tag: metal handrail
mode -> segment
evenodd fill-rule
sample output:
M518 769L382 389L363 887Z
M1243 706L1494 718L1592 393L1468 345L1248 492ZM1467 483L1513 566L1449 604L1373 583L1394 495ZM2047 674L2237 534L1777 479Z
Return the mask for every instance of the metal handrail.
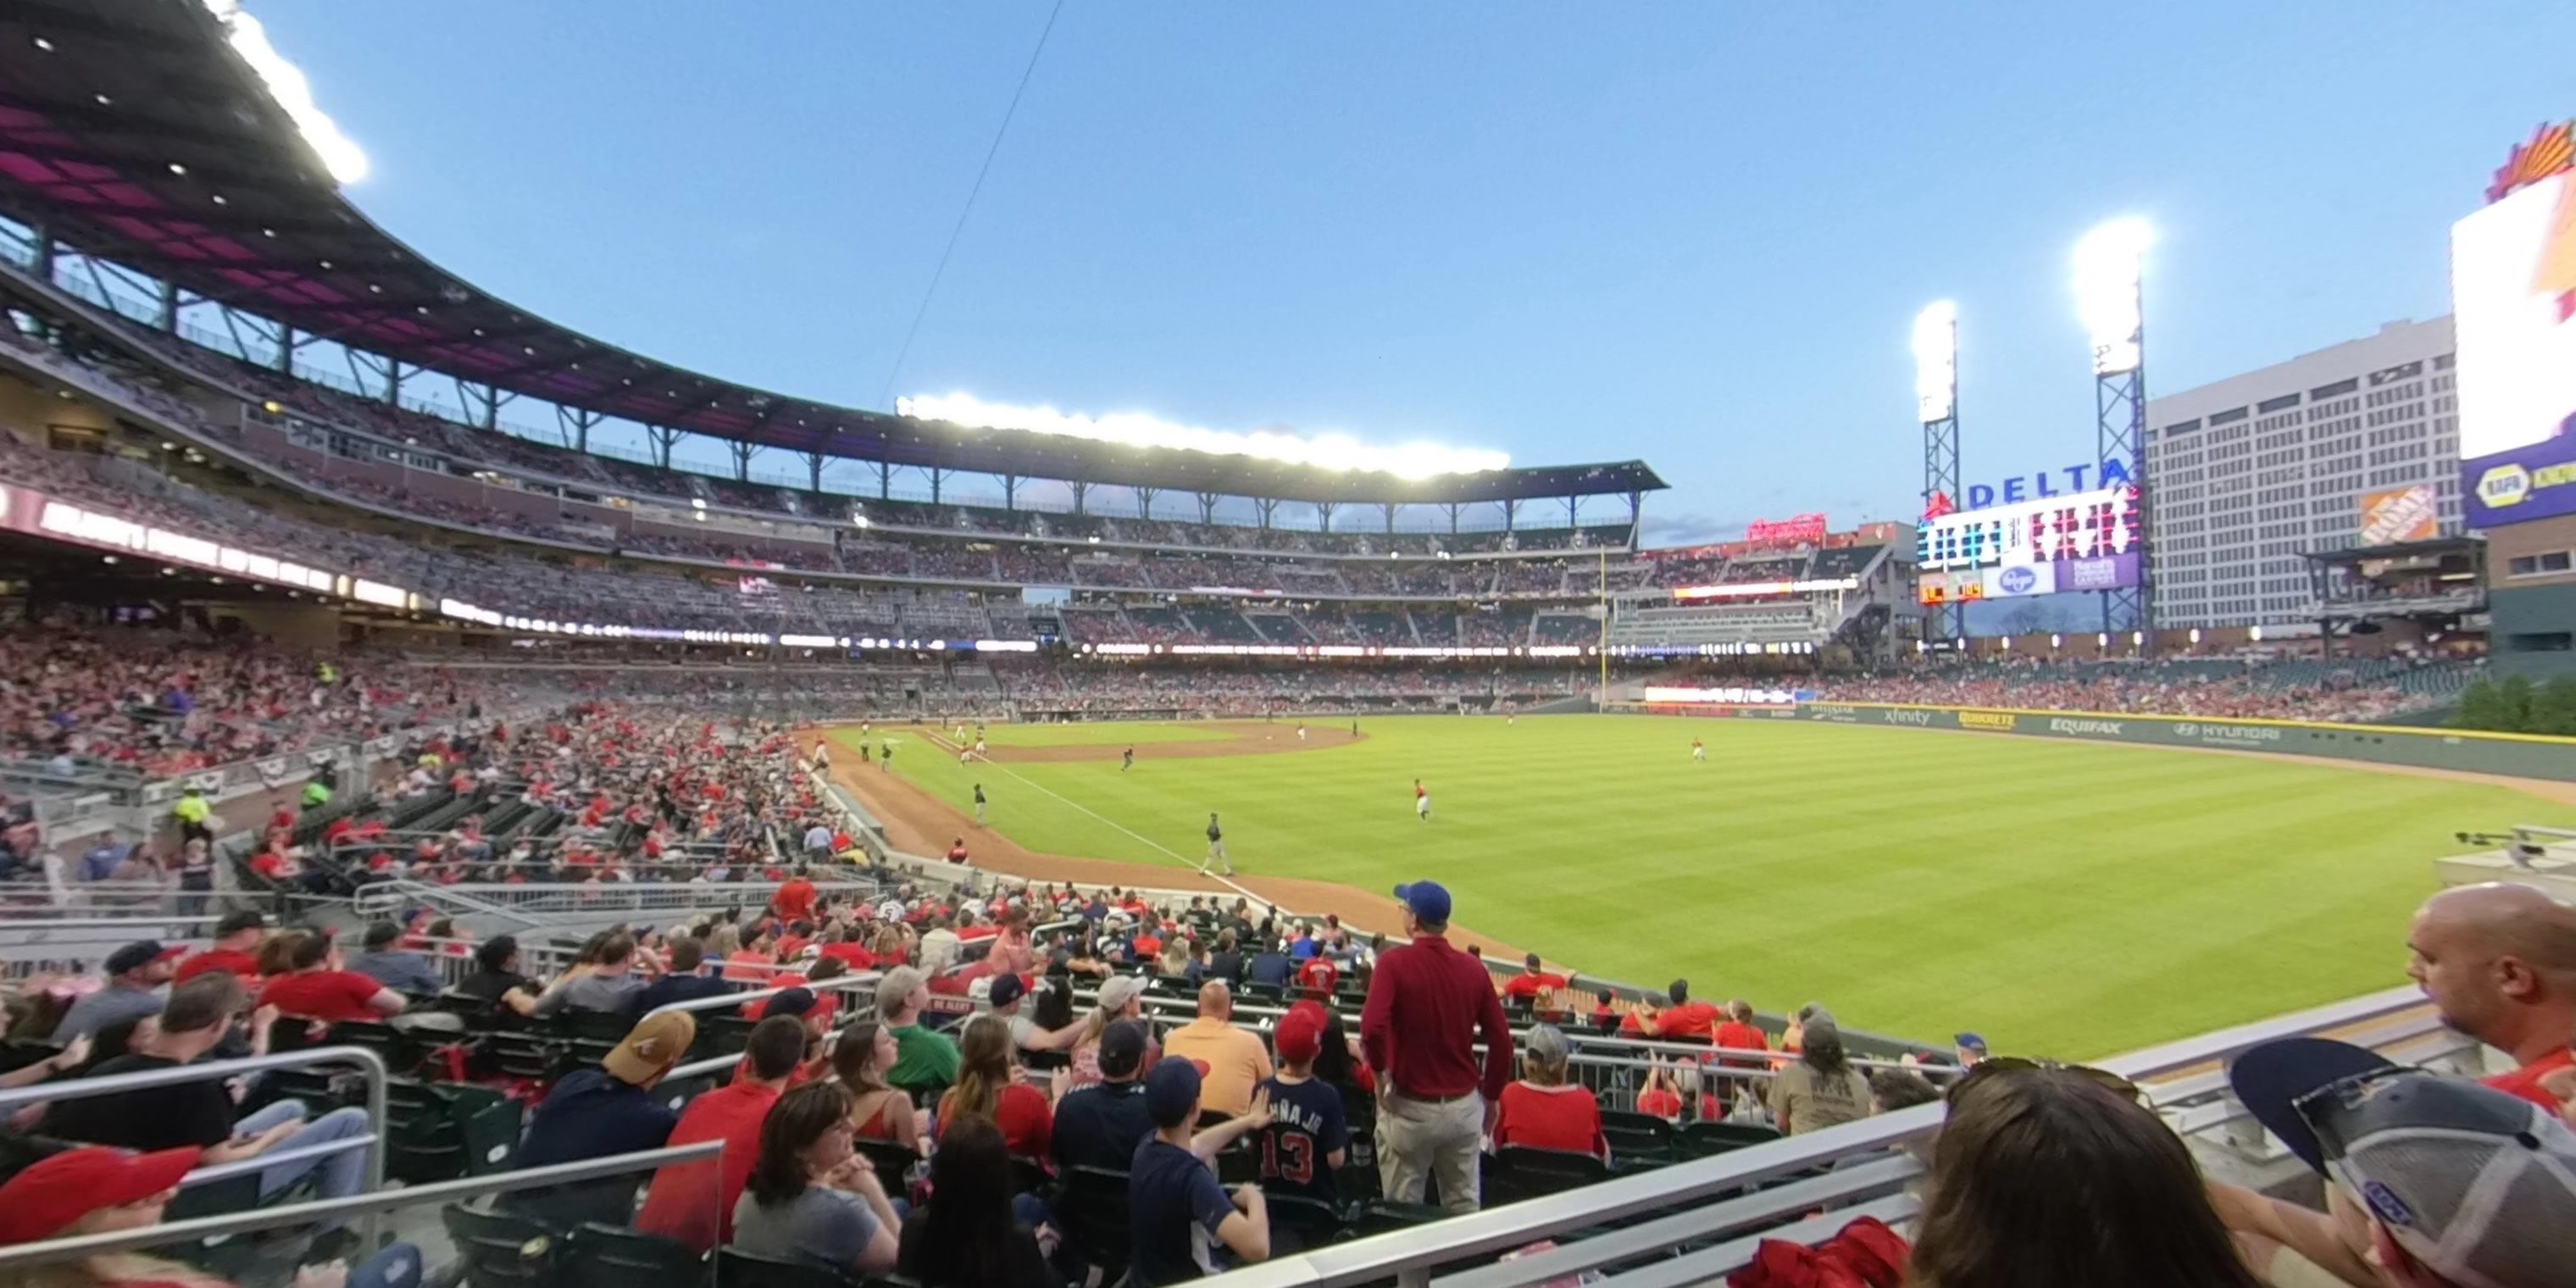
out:
M1407 1230L1332 1246L1241 1270L1207 1281L1225 1288L1345 1288L1393 1277L1404 1288L1424 1288L1436 1267L1657 1212L1665 1213L1843 1159L1898 1148L1927 1138L1936 1130L1946 1109L1937 1103L1891 1113ZM2420 991L2402 987L2161 1045L2097 1062L2102 1067L2142 1082L2198 1069L2268 1041L2369 1024L2422 1006ZM1556 1254L1508 1263L1458 1283L1460 1288L1514 1288L1636 1257L1630 1242L1588 1239L1568 1244ZM1650 1284L1704 1282L1742 1265L1758 1241L1748 1238L1694 1254L1685 1261L1659 1262L1617 1281ZM1855 1168L1820 1180L1835 1183L1816 1202L1855 1197L1869 1168ZM1827 1223L1805 1223L1777 1233L1804 1239Z
M1730 1048L1604 1036L1566 1031L1566 1037L1578 1060L1589 1053L1605 1063L1618 1058L1597 1048L1690 1057L1693 1062L1722 1057L1764 1062L1759 1066L1710 1065L1707 1071L1714 1076L1770 1076L1772 1064L1794 1060L1797 1053L1773 1049ZM1230 1008L1233 1018L1255 1017L1263 1021L1255 1031L1266 1031L1288 1008L1238 1001ZM1195 1009L1194 995L1146 993L1139 998L1141 1004L1156 1011ZM1857 1068L1921 1070L1900 1060L1852 1056L1847 1062ZM1096 986L1088 990L1077 988L1072 997L1078 1008L1086 1002L1096 1003ZM1512 1026L1515 1036L1526 1035L1529 1025ZM1642 1062L1627 1061L1644 1068Z
M852 991L863 985L872 989L883 976L875 972L863 972L834 978L820 982L741 992L665 1004L647 1012L646 1016L668 1012L690 1012L725 1008L774 997L799 987L813 992Z
M707 1076L732 1070L748 1057L746 1051L681 1064L672 1069L665 1080ZM829 1051L850 1023L874 1016L873 997L862 994L865 1004L853 1006L838 1016L840 1023L822 1036L823 1049ZM686 1003L658 1009L712 1009L757 997L773 996L786 990L767 990L733 997L703 999L697 1003ZM831 980L826 985L840 984L841 980ZM860 977L848 977L854 985Z
M724 1146L720 1139L683 1145L382 1191L378 1185L365 1194L164 1223L146 1227L0 1247L0 1271L158 1245L361 1217L372 1223L379 1215L402 1209L623 1175L654 1168L718 1158Z
M180 1065L171 1068L85 1077L65 1082L48 1082L17 1089L0 1089L0 1119L14 1105L71 1101L130 1091L224 1079L272 1070L344 1062L356 1066L366 1079L369 1132L365 1147L365 1184L369 1192L383 1188L386 1158L383 1138L388 1117L389 1068L377 1052L343 1044L240 1059ZM0 1255L0 1268L12 1263ZM371 1243L375 1231L367 1231Z

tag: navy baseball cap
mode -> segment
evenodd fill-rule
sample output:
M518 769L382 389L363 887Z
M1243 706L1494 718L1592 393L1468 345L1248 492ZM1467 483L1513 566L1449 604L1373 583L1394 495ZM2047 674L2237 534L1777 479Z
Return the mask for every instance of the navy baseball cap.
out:
M2231 1086L2239 1101L2300 1160L2322 1175L2326 1169L2326 1149L2308 1119L2297 1107L2296 1102L2327 1087L2369 1075L2396 1071L2398 1067L2376 1052L2354 1045L2324 1038L2284 1038L2242 1052L2227 1070Z
M1394 896L1418 920L1443 924L1449 919L1452 905L1449 893L1439 884L1426 880L1397 885L1393 891Z
M1954 1037L1954 1047L1982 1056L1988 1051L1986 1040L1980 1034L1973 1032L1959 1032Z
M1156 1064L1145 1078L1145 1100L1150 1115L1159 1127L1168 1128L1180 1125L1194 1115L1199 1101L1202 1078L1196 1064L1182 1057L1167 1056Z
M1097 1061L1104 1078L1126 1078L1135 1073L1149 1045L1149 1037L1143 1024L1133 1020L1117 1020L1106 1026L1098 1046Z

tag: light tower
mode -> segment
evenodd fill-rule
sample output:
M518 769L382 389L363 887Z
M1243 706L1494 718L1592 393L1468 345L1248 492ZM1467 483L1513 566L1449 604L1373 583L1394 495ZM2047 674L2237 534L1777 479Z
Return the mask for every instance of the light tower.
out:
M1946 299L1927 306L1915 318L1910 341L1916 365L1916 392L1924 449L1924 501L1927 513L1935 504L1956 505L1960 499L1960 466L1956 395L1956 306ZM1924 625L1925 639L1957 638L1965 634L1964 605L1945 602L1927 612Z
M2091 342L2097 409L2097 461L2125 460L2138 493L2139 533L2153 533L2150 509L2151 487L2144 444L2146 395L2144 382L2141 261L2154 233L2146 221L2126 217L2097 226L2080 241L2074 253L2074 282L2079 312ZM2102 591L2102 631L2135 630L2151 649L2154 629L2152 584L2142 549L2137 586Z

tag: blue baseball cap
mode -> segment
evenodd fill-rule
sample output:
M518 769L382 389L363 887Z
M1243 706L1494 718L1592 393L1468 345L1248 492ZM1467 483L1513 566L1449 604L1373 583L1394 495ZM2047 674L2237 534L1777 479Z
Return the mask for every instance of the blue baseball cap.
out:
M1987 1053L1987 1042L1980 1034L1973 1032L1960 1032L1954 1036L1954 1046L1959 1049L1971 1052L1981 1056Z
M1449 893L1439 884L1426 880L1397 885L1393 891L1394 896L1418 920L1437 923L1446 923L1451 914L1451 899Z
M1159 1127L1168 1128L1180 1125L1195 1113L1199 1101L1202 1078L1198 1067L1190 1060L1176 1056L1166 1056L1154 1066L1145 1079L1145 1100L1150 1116Z

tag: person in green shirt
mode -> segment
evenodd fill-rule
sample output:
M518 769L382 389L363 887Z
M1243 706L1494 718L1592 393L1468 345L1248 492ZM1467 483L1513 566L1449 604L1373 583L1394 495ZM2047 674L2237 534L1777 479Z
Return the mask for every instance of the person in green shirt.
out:
M308 811L321 808L329 804L332 796L332 788L318 778L307 781L301 792L301 807Z
M899 967L887 972L876 989L876 1010L879 1021L893 1033L899 1055L886 1074L888 1084L905 1092L942 1089L954 1083L960 1066L959 1051L953 1040L918 1023L929 996L924 974L915 967Z

